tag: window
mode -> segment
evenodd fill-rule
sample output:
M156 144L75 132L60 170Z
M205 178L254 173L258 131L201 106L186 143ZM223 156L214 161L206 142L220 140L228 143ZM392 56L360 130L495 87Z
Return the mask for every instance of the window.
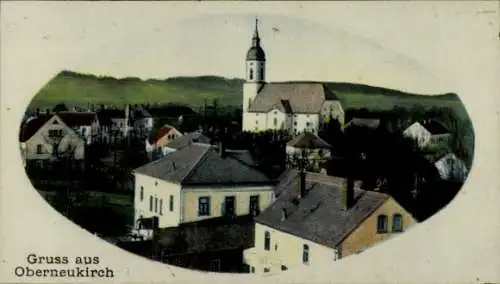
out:
M392 226L392 231L395 232L402 232L403 230L403 226L402 215L400 214L395 214L393 215Z
M143 201L144 195L144 189L142 185L140 188L140 201Z
M295 122L293 123L295 127L297 125L297 121L293 121Z
M156 212L158 212L158 199L159 198L155 197L154 210Z
M149 199L150 207L149 205L150 209L150 213L151 212L153 211L153 198L151 195Z
M252 67L250 70L249 79L252 80L253 80L254 73Z
M260 70L260 80L263 81L264 79L264 68L261 67Z
M257 125L259 121L257 120L255 122Z
M48 132L49 137L52 138L61 137L62 135L62 130L54 129L50 129Z
M199 197L198 212L198 216L210 216L210 197Z
M256 216L260 213L259 202L259 195L252 195L254 196L250 196L249 210L249 214L254 215L252 216Z
M170 195L169 200L169 211L172 212L173 212L174 208L173 209L174 205L174 199L173 195Z
M251 266L251 273L255 273L255 267L253 266Z
M305 244L304 243L303 247L302 262L305 264L309 264L309 246Z
M387 216L385 215L379 215L377 221L377 233L386 233L387 231Z
M270 272L270 269L268 268L264 268L264 273Z
M42 145L40 144L38 144L36 149L36 153L38 154L42 154Z
M160 199L159 207L159 211L160 215L163 215L163 209L162 211L163 205L163 199Z
M277 127L278 121L277 123L277 118L274 118L273 122L275 127L276 125Z
M281 265L281 269L282 271L286 271L288 269L285 265Z
M264 249L267 251L271 250L270 249L270 244L271 240L270 238L270 234L267 230L265 233L264 245Z

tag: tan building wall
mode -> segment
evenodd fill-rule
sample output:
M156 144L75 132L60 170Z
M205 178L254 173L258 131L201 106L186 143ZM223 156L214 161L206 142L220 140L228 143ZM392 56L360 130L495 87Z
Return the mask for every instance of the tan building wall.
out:
M136 173L135 180L134 208L135 222L142 216L143 218L158 217L160 228L171 227L177 226L181 223L198 221L222 216L222 205L226 196L235 196L235 211L237 215L245 215L249 214L250 195L259 195L259 206L261 211L267 208L274 201L274 189L272 186L262 187L254 187L240 188L236 187L218 188L181 188L180 185ZM198 198L204 196L210 196L210 216L198 216ZM173 210L170 212L170 199L172 195L173 201ZM152 207L149 199L152 198ZM142 200L141 197L141 189L142 191Z
M274 187L270 186L261 186L257 187L236 187L214 188L183 188L182 193L183 204L182 213L182 222L190 222L213 218L222 216L222 206L226 196L235 196L235 211L238 216L249 214L249 210L250 196L255 195L259 195L259 203L260 211L262 211L268 207L274 200ZM210 216L198 216L198 204L199 198L204 196L210 196Z
M391 233L392 227L392 216L397 213L402 214L403 224L403 233L409 227L416 223L415 219L392 198L391 198L386 201L369 217L341 243L341 249L342 257L345 257L351 254L359 252L378 242L400 233ZM382 214L388 216L387 233L381 234L377 234L377 217Z
M288 269L294 269L309 265L323 264L335 261L335 250L333 249L275 229L262 224L256 223L255 228L255 247L244 251L244 263L253 268L256 274L260 274L264 273L264 269L268 269L270 273L278 272L282 271L282 265ZM306 264L302 262L304 244L309 246L309 263ZM270 251L264 250L265 236L266 230L270 233Z

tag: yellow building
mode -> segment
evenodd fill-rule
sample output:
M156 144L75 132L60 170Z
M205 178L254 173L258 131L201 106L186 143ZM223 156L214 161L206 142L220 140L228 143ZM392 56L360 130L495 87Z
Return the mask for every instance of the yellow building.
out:
M250 272L259 273L280 271L307 265L322 264L335 261L341 258L364 250L378 242L405 231L409 227L416 223L415 219L389 195L360 189L356 183L347 181L346 179L314 173L301 173L294 170L289 170L282 175L276 189L276 201L256 218L254 247L244 251L244 261L249 267Z
M245 151L233 151L205 144L190 143L191 145L135 170L135 194L134 201L136 226L144 219L157 217L159 228L175 227L183 223L193 222L225 216L239 216L251 214L256 215L269 206L274 200L274 190L276 183L255 168L249 152Z

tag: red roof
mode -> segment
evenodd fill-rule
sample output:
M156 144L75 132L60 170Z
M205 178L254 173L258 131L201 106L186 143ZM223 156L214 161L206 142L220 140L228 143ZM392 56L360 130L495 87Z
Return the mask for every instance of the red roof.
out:
M167 134L173 129L172 127L164 126L155 132L150 135L148 139L149 144L154 144L163 137Z

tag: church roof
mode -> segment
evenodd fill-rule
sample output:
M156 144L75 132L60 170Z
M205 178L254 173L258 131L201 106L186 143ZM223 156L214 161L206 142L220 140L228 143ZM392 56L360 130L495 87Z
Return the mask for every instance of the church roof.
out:
M275 108L276 108L286 113L319 113L325 100L337 100L336 96L322 83L287 82L281 83L267 83L262 87L252 103L250 104L249 111L252 112L267 112Z

